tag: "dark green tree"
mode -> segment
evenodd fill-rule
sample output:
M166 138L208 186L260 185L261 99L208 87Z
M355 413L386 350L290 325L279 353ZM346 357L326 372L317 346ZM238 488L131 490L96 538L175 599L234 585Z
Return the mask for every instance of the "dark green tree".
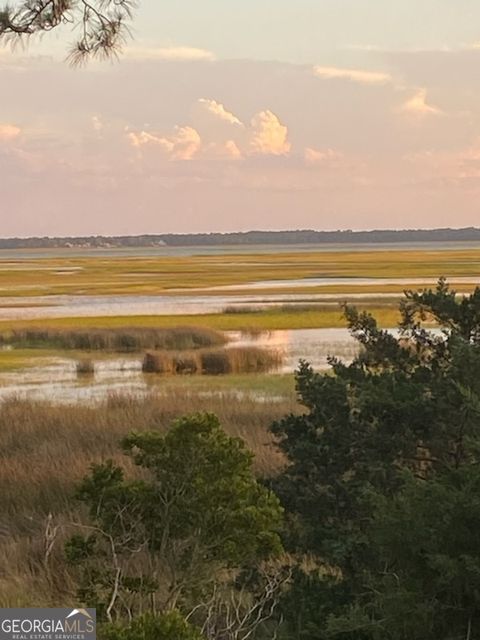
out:
M110 462L95 466L79 488L78 496L88 507L90 524L82 526L85 534L74 536L67 544L68 557L79 569L81 584L79 595L84 602L95 605L108 619L130 616L146 610L154 612L195 606L220 576L224 582L244 568L251 567L282 552L278 532L283 515L278 499L255 479L252 470L252 455L241 440L227 436L214 415L197 414L178 420L165 435L154 432L132 434L123 441L123 450L139 468L141 480L128 480L123 470Z
M348 324L361 349L351 365L332 359L329 373L316 373L304 362L296 375L299 397L306 410L302 416L289 416L272 427L290 464L275 485L290 518L286 542L296 552L314 554L316 561L307 573L301 570L285 604L290 637L308 640L336 637L357 640L379 638L436 640L480 635L480 621L473 612L480 607L475 571L480 570L479 547L467 530L477 528L475 501L480 498L480 289L465 297L456 295L442 279L435 291L407 292L401 304L402 320L397 335L380 329L372 316L346 307ZM463 523L455 538L454 520ZM427 534L433 537L430 546L424 546ZM404 555L397 553L401 543L406 546ZM436 323L435 330L426 323Z

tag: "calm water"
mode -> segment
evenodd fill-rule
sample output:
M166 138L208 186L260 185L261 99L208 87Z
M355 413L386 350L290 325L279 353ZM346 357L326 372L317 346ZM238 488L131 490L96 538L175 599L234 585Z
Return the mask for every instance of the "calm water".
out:
M334 286L349 285L371 286L380 285L398 285L402 286L411 285L436 285L439 278L430 278L426 277L416 278L360 278L353 277L331 277L276 280L256 281L256 282L237 285L226 285L207 288L203 289L205 291L215 291L242 290L246 291L271 288L287 288L285 287L297 288L312 287L330 285ZM480 284L480 277L470 276L454 276L448 280L453 284ZM365 297L382 296L383 294L368 293L366 294L361 293L356 296ZM331 294L331 297L339 298L343 294ZM350 293L349 296L353 296L356 294ZM321 294L325 296L329 294Z
M240 285L219 287L200 290L196 293L169 295L113 295L105 296L77 295L67 295L32 297L0 297L0 320L72 317L157 315L182 315L220 313L227 308L255 307L259 308L280 305L284 306L309 303L320 303L335 306L343 300L395 299L399 297L398 293L347 292L343 293L280 293L260 294L254 292L267 286L274 289L288 286L294 288L329 284L334 285L381 285L428 286L435 285L438 280L427 278L387 278L369 279L353 278L322 278L298 280L262 281ZM450 282L454 285L465 284L480 284L480 278L473 277L453 277ZM228 295L228 290L243 290L244 294ZM210 295L202 295L202 291L212 291Z
M269 295L201 295L197 294L185 295L168 295L146 296L139 295L103 296L59 296L0 298L0 319L8 320L39 318L154 315L180 315L220 313L227 307L263 306L318 302L329 303L338 307L338 301L344 298L358 299L398 297L398 294L374 294L368 293L334 294L292 294L277 293Z

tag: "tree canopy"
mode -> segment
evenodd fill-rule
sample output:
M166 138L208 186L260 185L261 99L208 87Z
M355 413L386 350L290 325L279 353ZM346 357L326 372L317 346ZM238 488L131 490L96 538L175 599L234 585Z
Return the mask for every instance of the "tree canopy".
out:
M76 39L69 53L69 57L72 63L77 64L89 57L102 57L116 55L121 49L129 35L129 23L132 18L136 0L21 0L13 5L6 5L0 8L0 43L2 40L15 43L29 37L49 32L63 25L70 25L75 31Z
M350 329L362 348L351 365L332 359L330 373L316 373L304 362L297 373L297 389L306 413L287 417L272 427L290 464L275 485L289 516L288 545L293 552L315 554L316 567L307 572L299 570L294 587L285 602L290 634L285 637L312 640L331 638L363 640L432 640L477 637L480 632L480 548L477 534L480 518L480 288L468 296L457 296L442 279L435 291L407 292L401 306L402 319L398 335L379 328L374 318L353 308L345 309Z

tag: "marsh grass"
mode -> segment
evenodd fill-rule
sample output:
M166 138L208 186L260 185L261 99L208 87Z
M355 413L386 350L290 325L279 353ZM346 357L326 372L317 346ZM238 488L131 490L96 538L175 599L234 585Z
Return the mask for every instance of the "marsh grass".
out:
M275 371L279 369L283 363L284 358L282 352L277 349L269 349L254 347L235 347L227 349L206 351L202 353L202 369L206 374L227 373L265 373ZM222 370L221 361L226 355L224 371Z
M72 495L80 480L87 474L92 463L112 459L122 464L131 478L137 471L119 451L118 442L131 431L153 430L165 433L174 418L196 411L209 411L215 413L228 433L242 438L255 455L255 471L262 476L275 474L284 465L284 460L276 448L268 428L272 421L298 409L293 391L282 399L265 396L260 403L253 394L240 397L227 391L209 395L190 393L187 388L184 392L140 399L128 396L112 396L100 406L59 406L13 399L0 405L0 606L58 606L59 602L74 604L75 597L72 582L64 562L62 550L65 536L72 533L68 523L82 520L82 512ZM45 531L50 513L54 525L60 527L53 555L45 567Z
M266 428L272 421L295 409L295 399L293 395L282 400L264 397L261 402L252 394L237 395L228 392L213 394L189 393L187 389L182 393L152 396L144 399L114 395L101 405L93 407L80 405L66 406L17 400L5 401L0 407L0 509L1 513L0 528L5 526L15 534L29 518L68 510L72 505L71 498L73 486L87 473L91 462L112 458L120 459L118 444L121 438L133 430L139 431L148 430L165 431L174 419L184 414L199 411L209 411L218 415L225 429L232 435L242 437L255 455L256 470L262 474L269 474L280 467L282 457L272 446L272 439Z
M224 308L222 313L226 315L259 314L266 314L270 315L277 314L290 314L319 313L323 312L330 313L340 309L344 301L340 302L333 299L331 302L327 301L290 303L273 303L253 305L231 305ZM358 307L368 307L373 305L378 308L387 308L398 307L398 302L389 298L385 299L380 298L376 299L372 298L366 306L365 302L351 301Z
M204 327L183 327L179 326L167 328L143 327L126 327L62 329L31 327L15 329L0 334L0 345L11 346L17 348L120 352L123 353L136 352L146 349L185 350L222 345L227 341L226 337L218 331Z
M144 357L142 365L142 369L144 373L151 373L169 375L196 374L201 372L201 360L198 354L193 352L179 353L170 353L165 350L160 352L147 352Z
M223 309L223 313L227 315L231 315L249 313L249 314L260 313L264 312L272 308L272 305L228 305Z
M6 350L0 349L0 373L14 371L20 369L24 369L48 363L55 357L58 357L58 352L52 350L38 351L40 350L22 349L10 349Z
M153 373L167 375L190 375L194 374L213 375L250 373L266 373L278 370L281 366L284 358L281 351L274 349L268 349L256 347L233 347L235 348L203 349L197 351L173 353L166 351L146 353L143 362L142 369L144 373Z
M154 295L158 293L180 295L187 289L207 289L213 287L238 285L239 289L253 282L278 280L339 277L366 278L416 278L421 277L436 278L442 273L451 280L456 276L472 276L472 283L480 273L480 252L476 247L457 249L373 250L304 252L293 247L287 251L221 255L107 257L54 257L22 260L22 270L9 266L9 261L0 262L0 287L11 297L58 295L133 295L137 294Z
M93 360L87 359L81 359L76 364L76 372L79 377L85 376L93 376L95 373L95 364Z
M220 313L181 315L150 316L146 315L128 316L71 317L40 320L0 321L0 332L6 336L15 330L22 331L38 328L49 331L65 331L76 330L88 331L101 329L122 329L134 326L141 328L171 329L181 325L213 329L217 331L259 331L322 328L345 328L347 324L339 305L335 304L331 307L299 312L289 309L269 309L258 312L243 310L233 314ZM380 326L388 328L397 325L400 318L397 302L386 305L374 304L366 304L362 302L356 305L358 309L370 311L377 319ZM155 348L147 345L144 349Z

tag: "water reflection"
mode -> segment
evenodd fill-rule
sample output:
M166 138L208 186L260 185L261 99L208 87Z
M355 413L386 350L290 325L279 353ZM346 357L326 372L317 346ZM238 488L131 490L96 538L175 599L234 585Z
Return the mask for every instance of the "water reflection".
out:
M231 340L228 346L254 346L277 349L281 351L284 357L284 363L278 372L282 373L290 373L297 368L299 360L307 360L317 369L324 369L328 367L328 356L337 356L346 361L351 361L358 351L357 345L346 328L325 328L323 329L306 329L263 332L259 334L247 334L243 332L229 332Z
M340 299L398 298L398 294L385 293L381 294L363 293L341 294L309 294L308 298L303 294L277 294L273 295L229 295L168 295L146 296L139 295L103 296L49 296L9 298L0 296L0 319L21 319L75 317L165 315L182 315L220 313L228 307L269 306L313 302L337 305Z
M333 306L344 300L360 300L397 299L400 294L393 292L373 292L367 288L374 285L397 285L419 287L436 285L436 280L427 278L350 278L309 278L298 280L274 280L199 289L198 290L172 289L169 294L151 295L53 295L12 297L0 294L0 319L22 319L72 317L153 315L183 315L221 313L227 308L262 308L278 305L285 306L306 303L315 303ZM340 293L282 293L281 289L289 288L312 287L322 285L340 285L365 286L366 292L357 291ZM473 277L455 277L450 280L452 285L468 285L473 286L480 283L479 278ZM256 293L263 289L279 290L272 293ZM244 293L228 294L230 290ZM20 284L17 289L23 288Z

